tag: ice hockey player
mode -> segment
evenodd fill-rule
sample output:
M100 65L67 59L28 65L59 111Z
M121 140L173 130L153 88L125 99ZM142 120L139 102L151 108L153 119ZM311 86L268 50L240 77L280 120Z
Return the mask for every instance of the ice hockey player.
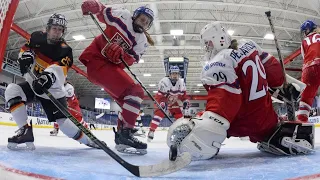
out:
M136 125L135 123L136 128L133 129L133 133L135 136L146 137L145 132L144 128L143 130L143 125L142 121L141 116L144 116L144 114L143 110L140 110L139 114L136 121ZM140 132L141 130L141 134Z
M238 137L249 136L251 142L258 143L258 149L267 152L278 155L286 155L307 154L311 153L314 146L314 125L298 121L290 122L279 122L277 114L273 110L271 97L267 89L269 87L278 87L283 84L284 76L282 76L281 65L273 56L263 51L256 43L251 40L240 39L238 43L238 50L228 48L231 42L231 38L219 22L214 22L205 26L201 31L201 42L206 48L206 55L209 61L202 70L201 77L201 81L208 92L206 108L204 112L200 117L190 119L182 119L175 122L169 129L167 141L168 146L176 146L179 152L190 152L194 159L210 159L218 153L222 142L228 137Z
M8 139L8 148L13 150L18 149L27 149L31 150L35 149L32 125L27 119L26 103L30 103L36 98L41 104L50 122L56 121L59 125L61 131L69 137L89 146L95 146L95 144L85 135L68 119L60 112L44 93L43 88L48 89L51 94L61 103L67 108L64 87L65 77L69 68L73 65L73 58L72 49L68 46L62 36L66 33L67 23L65 16L58 14L53 14L49 19L47 25L46 32L37 31L32 33L29 40L21 49L18 60L21 72L27 81L17 84L11 84L6 88L5 95L6 102L12 115L13 119L17 124L19 128L18 134ZM38 78L34 79L28 72L29 67L31 72ZM27 147L18 147L18 144L23 144L25 143Z
M70 82L66 81L64 84L64 88L65 88L67 104L69 113L71 113L84 127L88 128L88 125L84 120L82 116L81 107L80 109L80 104L74 92L74 88L72 84ZM57 136L57 135L59 131L59 127L58 123L55 122L54 124L54 128L50 133L51 136Z
M307 122L312 104L317 92L320 85L320 40L319 42L320 35L319 29L317 25L311 20L306 20L301 26L301 33L303 37L301 48L301 54L304 60L303 62L302 73L301 81L307 85L305 89L301 95L301 99L299 103L299 109L297 113L297 119L304 122Z
M186 94L186 89L184 81L184 79L180 78L180 70L178 66L171 66L169 70L170 75L169 77L165 77L161 79L158 85L158 92L155 97L155 99L165 111L168 109L170 113L176 120L183 117L183 114L180 107L183 106L183 109L188 109L190 105L189 99L188 98ZM164 117L165 116L160 109L155 106L154 116L150 124L150 130L148 134L148 141L150 142L152 141L154 137L154 133L158 126L159 126L160 122Z
M134 10L133 17L127 9L111 7L107 7L95 0L85 0L82 5L82 11L85 16L91 13L96 15L99 21L106 24L105 34L110 39L111 43L106 40L103 35L97 36L89 46L84 51L78 59L87 67L88 80L102 87L120 105L121 109L118 119L118 132L115 132L115 141L117 151L124 153L143 154L147 154L147 144L140 141L133 135L132 131L139 113L144 94L143 89L122 69L126 68L120 59L121 57L129 66L139 62L141 56L145 53L148 43L152 45L153 41L146 32L152 25L154 15L152 10L144 6ZM100 78L102 77L117 77L115 78Z

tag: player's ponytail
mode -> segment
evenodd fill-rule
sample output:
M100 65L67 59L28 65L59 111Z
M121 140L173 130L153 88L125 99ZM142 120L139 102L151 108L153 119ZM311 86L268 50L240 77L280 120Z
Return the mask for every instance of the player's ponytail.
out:
M155 43L154 42L150 35L150 34L145 31L144 32L144 33L146 36L148 43L152 46L154 46Z

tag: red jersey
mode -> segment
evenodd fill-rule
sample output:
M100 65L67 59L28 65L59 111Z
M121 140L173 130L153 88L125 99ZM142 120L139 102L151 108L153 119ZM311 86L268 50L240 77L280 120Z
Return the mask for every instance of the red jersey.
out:
M272 56L264 51L254 42L250 40L239 40L239 50L226 49L221 51L209 60L208 64L204 68L201 75L201 80L208 92L206 111L211 111L220 115L227 119L230 123L230 127L228 131L228 136L249 136L251 141L255 142L263 140L266 136L273 132L273 130L278 122L277 114L273 111L271 96L268 91L268 83L275 87L283 85L283 75L280 63Z
M317 64L320 64L320 34L319 34L315 32L314 33L310 33L302 42L301 47L301 54L304 60L303 64L303 68Z
M109 7L103 9L97 16L100 22L105 23L107 27L104 31L106 35L111 42L119 44L123 49L128 54L133 57L127 64L130 66L134 63L139 61L141 56L144 54L146 49L148 45L146 35L143 33L136 33L133 29L133 22L132 17L130 13L127 9L119 8L113 8ZM91 59L98 59L105 60L106 58L102 53L108 44L103 35L98 35L93 41L90 46L86 48L79 58L79 59L85 66Z

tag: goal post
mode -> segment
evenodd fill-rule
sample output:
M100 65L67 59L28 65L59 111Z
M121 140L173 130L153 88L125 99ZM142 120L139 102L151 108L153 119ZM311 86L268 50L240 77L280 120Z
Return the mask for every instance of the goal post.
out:
M0 0L0 64L1 66L0 71L1 73L4 54L9 34L13 20L14 15L19 4L19 0Z

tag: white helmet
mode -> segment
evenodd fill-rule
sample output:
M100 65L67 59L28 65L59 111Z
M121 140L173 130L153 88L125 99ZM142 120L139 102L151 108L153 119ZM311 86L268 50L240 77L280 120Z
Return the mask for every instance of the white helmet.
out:
M222 25L218 22L213 22L209 24L208 24L201 30L200 35L201 35L200 40L201 46L204 47L207 52L211 52L214 54L218 53L219 51L223 49L227 49L231 44L231 37L226 31Z

